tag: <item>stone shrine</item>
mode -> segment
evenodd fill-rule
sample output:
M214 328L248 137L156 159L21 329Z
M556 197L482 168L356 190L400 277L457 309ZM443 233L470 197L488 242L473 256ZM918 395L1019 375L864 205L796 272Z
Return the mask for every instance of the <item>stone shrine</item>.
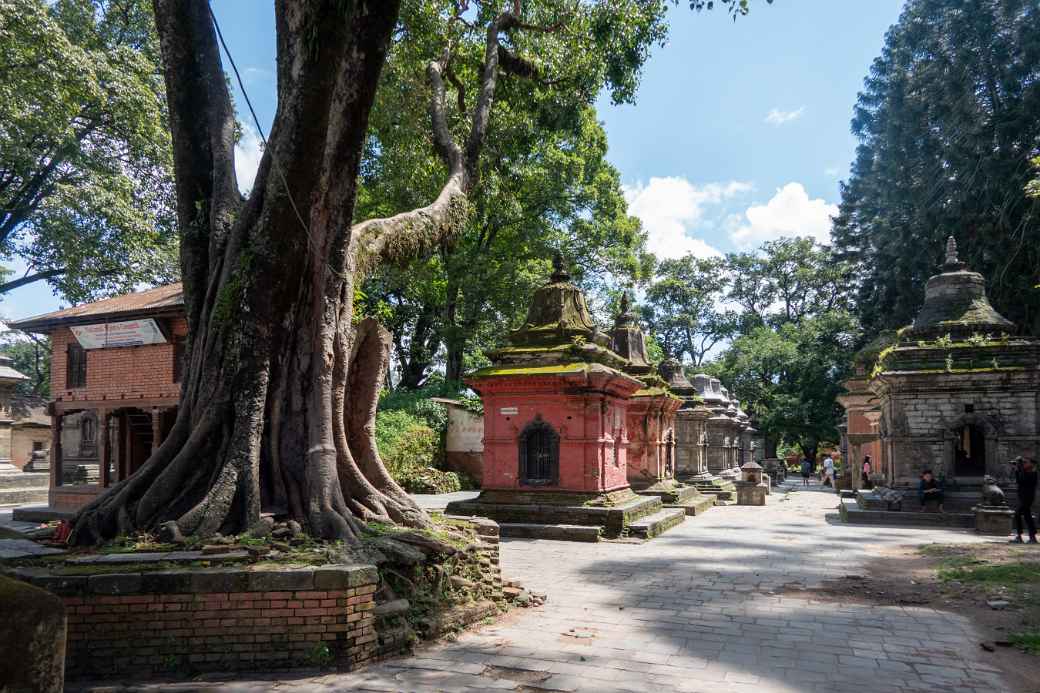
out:
M685 510L664 508L660 497L635 495L628 482L629 410L631 398L646 385L623 370L633 365L611 349L612 339L595 327L582 291L571 282L560 255L556 255L551 280L535 292L525 324L508 336L508 346L489 353L493 365L472 373L465 381L480 395L484 406L484 451L482 491L478 499L450 503L447 513L488 517L502 523L502 534L596 541L600 533L651 537L684 520ZM653 466L657 470L660 448L649 436L644 441L653 448Z
M714 505L714 498L702 495L696 487L683 484L676 480L676 413L684 403L647 361L645 351L645 338L631 309L631 300L626 292L622 297L620 313L617 317L612 332L614 351L626 359L629 365L624 368L625 372L641 380L645 386L632 396L628 409L628 479L633 489L640 495L652 495L661 498L666 507L682 508L688 515L698 515Z
M5 356L0 356L0 505L8 505L46 500L48 477L47 473L36 473L25 471L13 463L15 440L16 409L18 404L15 389L29 378L15 369L12 360Z
M747 461L741 468L741 479L735 482L737 489L737 505L766 506L766 496L769 492L769 486L762 467L754 461Z
M714 413L703 398L710 390L709 376L703 374L695 376L693 385L686 377L681 364L675 360L668 360L661 363L661 369L666 378L670 389L684 399L684 404L677 414L677 474L680 480L694 486L703 494L713 496L717 502L727 502L735 499L735 487L732 482L712 473L709 467L710 444L707 429L708 422Z
M991 476L1012 497L1014 492L1009 461L1019 455L1036 456L1040 443L1040 339L1018 334L1016 327L993 308L986 295L984 278L959 260L955 238L949 237L941 272L928 280L924 302L913 324L898 331L891 344L879 351L867 386L876 399L868 398L859 382L844 401L850 410L849 445L873 443L867 436L855 440L852 433L853 415L876 421L880 459L874 463L887 485L902 494L902 510L917 510L916 490L921 471L929 468L944 483L947 512L968 513L979 497L985 475Z
M971 271L958 259L956 241L950 236L942 272L928 280L924 304L911 328L900 333L897 344L881 353L872 387L880 401L881 465L892 486L899 488L915 487L922 469L929 468L946 483L947 497L962 492L975 501L984 476L991 475L1004 487L1012 484L1009 461L1018 455L1035 456L1040 439L1040 340L1026 336L1015 336L1016 327L989 304L982 275Z

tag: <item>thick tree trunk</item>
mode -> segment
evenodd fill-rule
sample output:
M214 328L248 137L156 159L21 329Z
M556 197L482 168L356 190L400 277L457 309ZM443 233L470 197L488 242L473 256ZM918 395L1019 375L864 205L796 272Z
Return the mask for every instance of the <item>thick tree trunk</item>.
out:
M136 474L113 487L81 511L74 520L73 542L91 543L174 519L186 534L242 532L259 519L262 502L299 520L317 537L355 541L363 521L378 520L422 527L430 520L390 477L379 457L374 438L374 415L388 359L389 338L374 322L353 323L354 281L380 262L415 256L452 237L463 225L495 88L498 32L512 20L505 13L489 28L481 88L465 150L457 147L446 125L441 62L431 63L433 137L450 170L439 198L425 208L352 226L357 179L368 116L399 9L399 0L277 0L276 9L278 56L278 112L248 201L236 191L234 167L234 119L208 3L191 0L155 0L173 138L182 270L189 326L188 361L177 419L168 437Z
M278 4L279 109L252 195L244 204L234 185L233 150L234 123L208 5L187 0L157 0L155 7L170 101L182 243L182 262L190 330L189 363L176 422L170 435L140 471L85 508L76 519L74 539L82 544L175 519L185 533L207 535L219 531L241 531L259 519L262 495L301 521L318 537L355 539L361 520L376 518L422 526L428 519L385 474L366 477L361 468L379 464L364 424L347 426L345 416L355 380L363 398L370 385L362 375L351 379L351 364L368 367L373 358L379 383L385 359L382 341L366 342L369 353L353 358L352 296L358 255L351 223L362 138L398 9L398 2L282 2Z

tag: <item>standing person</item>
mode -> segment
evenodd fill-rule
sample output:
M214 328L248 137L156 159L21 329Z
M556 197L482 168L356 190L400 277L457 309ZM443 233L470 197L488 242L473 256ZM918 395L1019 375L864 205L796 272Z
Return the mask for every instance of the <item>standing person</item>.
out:
M862 465L862 478L861 487L864 489L871 489L873 486L870 477L872 471L871 458L868 454L864 458Z
M1038 476L1035 459L1019 457L1016 461L1015 468L1015 476L1018 498L1018 505L1015 515L1015 536L1010 543L1023 543L1023 523L1028 527L1030 544L1037 544L1037 533L1036 526L1032 513L1032 506L1035 500L1038 481Z
M810 479L813 471L813 464L803 455L800 465L801 465L801 472L803 479L803 486L809 487L810 483Z
M823 461L823 484L826 486L834 487L834 462L830 454L828 454Z

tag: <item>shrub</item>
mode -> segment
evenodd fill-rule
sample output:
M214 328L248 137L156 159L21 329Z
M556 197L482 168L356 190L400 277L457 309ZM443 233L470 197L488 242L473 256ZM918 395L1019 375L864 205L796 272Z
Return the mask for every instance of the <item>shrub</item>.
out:
M376 422L376 442L381 456L391 475L409 493L442 493L458 491L461 487L459 478L455 473L442 471L435 468L440 454L440 435L422 419L404 410L378 411Z

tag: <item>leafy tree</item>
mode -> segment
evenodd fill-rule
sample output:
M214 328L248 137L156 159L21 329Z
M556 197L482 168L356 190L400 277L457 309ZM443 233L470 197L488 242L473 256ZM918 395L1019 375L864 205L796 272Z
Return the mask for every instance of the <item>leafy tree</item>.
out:
M606 162L606 137L590 106L581 106L574 124L546 124L517 111L526 107L522 104L500 104L501 124L489 138L480 187L473 196L473 210L459 239L419 266L385 269L366 285L367 312L387 315L401 371L400 385L411 388L420 386L428 376L439 350L445 351L446 378L458 381L466 367L500 336L504 325L514 324L523 317L531 291L543 280L551 250L563 247L577 269L578 281L603 302L618 283L637 281L648 262L643 250L644 237L637 220L628 215L617 171ZM379 150L390 155L394 146L414 146L411 141L394 140Z
M922 300L925 283L940 263L946 235L956 234L962 258L988 278L992 302L1005 316L1032 331L1040 330L1040 293L1030 290L1040 280L1040 202L1023 192L1032 175L1029 161L1040 151L1040 6L1034 0L909 0L897 24L888 32L882 54L874 61L857 104L851 126L860 143L849 181L843 185L840 212L834 227L835 246L842 257L857 264L858 311L868 333L911 323Z
M30 378L18 386L18 394L46 399L50 397L50 382L51 350L49 340L8 332L0 337L0 353L12 359L13 368Z
M737 316L734 311L721 308L729 282L724 259L718 258L697 258L691 255L683 258L662 261L657 268L654 280L647 289L642 313L651 333L668 356L682 361L687 354L695 366L700 366L708 352L722 341L733 334L737 326Z
M22 276L0 276L0 295L31 282L46 281L69 300L78 301L103 293L131 290L139 282L171 280L176 274L170 142L151 6L144 0L0 0L0 260L20 259L30 269Z
M633 90L663 4L646 0L520 3L483 2L474 8L447 2L412 5L403 16L395 0L282 0L276 4L278 108L249 199L238 194L234 172L235 120L218 51L218 40L208 5L190 0L155 0L173 143L182 274L190 330L180 406L169 437L141 468L84 508L75 518L72 540L84 543L173 520L189 535L240 531L259 519L262 498L283 506L316 536L355 542L366 520L425 526L430 520L391 478L379 456L373 434L377 400L386 366L389 338L372 320L354 321L355 286L384 263L405 261L453 239L465 224L480 177L482 157L499 84L523 80L532 88L587 89L590 100L604 87L622 94ZM394 31L415 21L439 22L438 43L426 52L431 140L441 159L442 185L433 203L389 216L355 223L355 205L369 118ZM472 97L448 100L446 84L458 80ZM469 35L482 37L477 60L468 65ZM560 66L560 76L541 70L533 58Z
M835 262L828 248L815 245L811 239L783 239L765 244L759 252L728 255L727 265L734 280L727 297L746 311L739 335L709 367L746 406L767 439L767 454L774 455L779 440L795 442L812 458L820 441L837 439L836 427L843 413L835 398L842 392L841 382L847 375L859 334L848 287L851 269L847 263Z

